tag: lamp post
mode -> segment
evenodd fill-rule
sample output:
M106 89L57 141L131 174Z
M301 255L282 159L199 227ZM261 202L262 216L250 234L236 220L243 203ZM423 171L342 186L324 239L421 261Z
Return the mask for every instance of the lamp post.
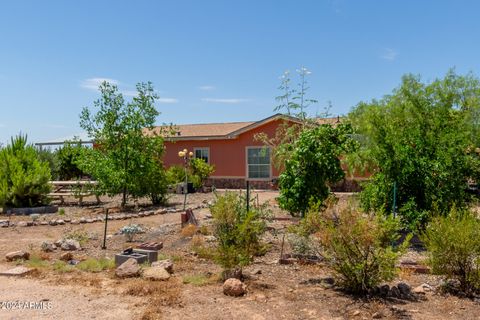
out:
M186 204L188 191L188 173L187 171L190 159L193 157L193 152L188 152L188 150L187 149L183 149L185 150L179 152L178 155L181 159L182 157L184 161L185 179L185 183L183 193L184 191L184 201L183 210L187 209L186 208Z

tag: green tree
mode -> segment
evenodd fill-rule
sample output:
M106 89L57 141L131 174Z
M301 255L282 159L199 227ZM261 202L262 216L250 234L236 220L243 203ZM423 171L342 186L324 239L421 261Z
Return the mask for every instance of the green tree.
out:
M349 155L348 159L351 166L370 170L374 174L361 195L363 207L369 211L383 208L389 212L393 211L393 186L397 185L397 206L404 223L411 226L425 224L431 210L447 213L453 205L464 207L470 198L466 192L467 182L473 179L478 181L480 164L478 154L478 117L480 97L480 84L478 79L471 75L460 76L451 71L442 79L438 79L428 84L422 83L419 77L409 75L403 76L401 85L390 94L379 100L358 104L348 116L361 146L356 153Z
M317 206L322 204L330 194L330 190L329 185L341 180L345 174L341 166L341 156L355 148L356 144L351 138L351 127L347 124L339 124L335 126L330 124L319 125L309 128L305 127L300 133L299 137L292 143L292 152L285 164L285 170L280 174L279 183L280 194L278 200L280 206L294 215L299 214L303 216L310 206L314 205Z
M63 180L67 180L78 179L88 174L80 169L78 163L80 160L83 153L83 149L87 147L82 146L79 141L73 141L66 141L62 147L58 149L55 153L58 163L58 173L59 179Z
M0 150L0 206L5 207L29 207L43 205L48 203L48 194L50 191L49 179L50 181L50 172L49 163L41 161L34 146L27 144L27 137L20 135L11 139L11 143L4 148Z
M155 93L151 83L140 83L136 86L137 96L130 102L126 103L123 96L115 85L105 82L100 85L101 98L93 104L98 110L96 114L92 114L89 108L83 108L80 118L80 126L95 140L96 146L93 150L89 150L83 154L80 167L99 181L101 190L110 195L123 193L122 206L126 204L128 196L139 197L149 195L154 191L164 190L159 185L165 181L149 181L149 185L145 185L148 175L163 176L162 169L161 158L164 148L162 134L152 130L159 113L153 104L158 97Z

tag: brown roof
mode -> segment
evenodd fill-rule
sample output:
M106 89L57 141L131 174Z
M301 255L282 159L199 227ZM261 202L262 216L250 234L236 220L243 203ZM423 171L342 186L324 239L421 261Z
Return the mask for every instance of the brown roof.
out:
M281 117L293 121L298 121L298 119L288 116L280 114L276 114L274 115L259 121L239 122L217 123L195 124L173 125L172 128L175 134L167 134L167 138L174 140L205 139L231 138L243 132L247 131ZM319 118L315 120L320 124L327 123L334 123L338 122L338 117L333 118ZM154 127L153 132L158 134L169 128L167 126Z

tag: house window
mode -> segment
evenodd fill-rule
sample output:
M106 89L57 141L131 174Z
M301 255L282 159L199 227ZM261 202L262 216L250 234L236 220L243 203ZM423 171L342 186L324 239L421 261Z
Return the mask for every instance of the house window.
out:
M195 158L203 159L206 163L209 163L209 148L194 148L194 154Z
M248 169L247 175L249 179L269 179L271 176L270 150L270 149L266 147L247 147L247 171Z

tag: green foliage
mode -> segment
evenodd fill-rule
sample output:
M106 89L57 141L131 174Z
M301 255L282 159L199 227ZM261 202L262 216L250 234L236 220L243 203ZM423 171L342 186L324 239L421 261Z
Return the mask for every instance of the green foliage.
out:
M66 141L62 147L57 150L55 154L58 162L58 176L59 180L71 180L80 179L88 174L81 169L80 169L79 165L82 155L84 151L87 147L83 146L77 141Z
M198 158L194 158L190 160L189 165L187 169L187 174L188 182L192 182L195 188L200 188L204 182L215 170L214 166L207 163L202 159ZM168 184L175 184L185 182L185 169L183 166L175 165L170 167L167 171L166 175Z
M11 139L11 143L4 148L0 150L0 206L5 207L28 207L44 205L48 203L47 195L50 191L50 187L49 183L50 177L50 169L48 163L40 160L36 150L32 145L28 145L26 136L18 136Z
M151 83L141 83L137 85L137 95L131 102L125 103L123 96L115 85L105 82L100 85L101 98L93 103L98 110L93 116L88 108L84 108L81 115L80 125L97 143L97 147L82 154L79 167L99 181L100 188L105 193L109 195L123 194L122 207L126 204L127 196L137 197L148 196L157 202L162 200L166 187L161 159L164 148L162 134L152 130L159 112L154 108L154 103L158 98L153 89Z
M197 178L193 180L195 189L196 188L200 188L203 184L204 182L215 170L214 166L207 163L202 159L198 158L195 158L190 160L190 167L192 176Z
M177 165L173 165L168 168L166 172L166 179L169 185L170 184L175 184L186 181L185 180L185 169L183 166ZM188 180L190 181L190 175ZM188 175L188 170L187 173Z
M348 161L352 167L365 169L374 174L362 193L362 206L367 210L378 210L382 208L387 212L393 212L393 184L397 183L397 205L404 224L409 226L424 225L429 219L428 213L434 209L447 214L452 206L465 207L471 196L466 191L467 183L472 180L479 182L480 159L478 154L480 122L480 81L471 75L460 76L451 71L442 79L438 79L429 84L422 83L419 77L408 75L403 77L401 85L383 99L359 104L350 113L349 118L361 146L357 152L348 156Z
M390 216L386 216L382 214L374 215L367 215L360 212L351 207L347 207L330 217L324 213L309 212L313 215L322 215L310 221L322 221L314 227L319 229L314 235L322 248L322 254L328 264L335 272L341 286L349 292L358 293L367 292L382 282L392 280L396 273L396 264L400 256L407 248L410 237L405 240L401 246L392 245L400 238L398 233L400 226L399 221Z
M233 271L241 271L241 268L251 263L254 257L262 248L260 240L260 236L264 233L266 225L264 219L268 213L262 208L256 208L252 206L248 212L246 209L246 202L236 193L227 192L226 194L218 197L215 202L210 208L213 216L213 233L217 240L217 250L215 259L224 269L226 273Z
M41 162L45 162L48 163L50 169L51 177L52 180L58 180L60 179L59 174L59 163L58 158L55 152L49 149L38 148L36 149L38 157L38 158Z
M281 207L295 215L299 213L303 215L311 204L321 204L329 196L330 192L329 184L332 184L340 180L344 177L344 171L342 170L340 157L345 153L355 148L356 143L350 138L351 128L349 125L339 124L335 126L328 124L324 124L309 128L305 126L297 138L292 144L292 152L289 159L285 162L285 169L280 176L279 182L280 194L278 200Z
M433 219L428 225L422 237L422 239L427 249L429 257L428 261L434 273L445 275L447 279L453 279L458 280L462 291L469 295L475 292L480 292L480 220L472 213L466 210L458 210L454 207L448 216L440 216Z
M76 265L76 268L85 272L91 272L95 273L100 272L105 270L109 270L115 268L115 263L113 259L103 258L98 259L92 258L86 258L88 259L82 261Z

